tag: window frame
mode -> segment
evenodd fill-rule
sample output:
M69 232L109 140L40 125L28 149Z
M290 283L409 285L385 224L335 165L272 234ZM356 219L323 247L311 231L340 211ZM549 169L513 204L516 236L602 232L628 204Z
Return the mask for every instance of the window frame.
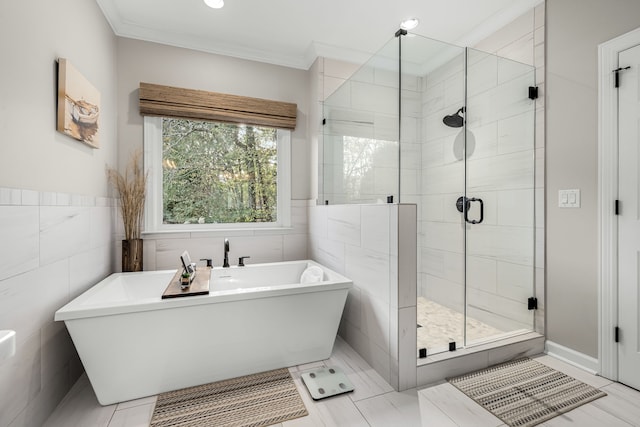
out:
M251 230L284 229L291 228L291 131L287 129L277 129L277 222L227 223L203 224L163 224L163 216L162 141L162 121L164 117L154 116L144 116L143 133L144 157L144 169L147 174L147 178L143 234L163 232L188 232L230 230ZM197 121L199 119L185 119Z

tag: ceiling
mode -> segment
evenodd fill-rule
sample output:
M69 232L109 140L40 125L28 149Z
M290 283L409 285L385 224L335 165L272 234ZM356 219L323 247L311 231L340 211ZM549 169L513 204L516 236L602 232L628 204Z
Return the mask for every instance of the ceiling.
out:
M96 0L116 35L296 68L308 69L318 55L359 63L363 62L392 38L402 20L416 16L421 24L411 32L461 46L471 46L541 2L542 0L294 0L226 0L223 9L211 9L201 0Z

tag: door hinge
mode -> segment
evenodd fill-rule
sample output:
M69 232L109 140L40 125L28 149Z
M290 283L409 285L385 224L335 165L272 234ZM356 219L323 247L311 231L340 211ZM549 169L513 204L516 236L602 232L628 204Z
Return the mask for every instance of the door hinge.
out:
M528 310L536 310L538 309L538 305L537 298L533 297L529 297L531 298L528 298Z
M620 329L617 325L615 328L614 326L614 342L618 343L619 341L620 343Z
M534 100L538 98L538 87L532 86L531 85L528 89L528 98L532 100Z
M322 125L326 125L326 118L323 118L322 123Z
M614 207L614 211L615 215L619 215L620 209L620 204L619 200L615 200Z
M626 66L628 67L623 67L613 70L614 76L614 87L617 88L619 87L619 75L620 71L622 71L630 69L630 66Z

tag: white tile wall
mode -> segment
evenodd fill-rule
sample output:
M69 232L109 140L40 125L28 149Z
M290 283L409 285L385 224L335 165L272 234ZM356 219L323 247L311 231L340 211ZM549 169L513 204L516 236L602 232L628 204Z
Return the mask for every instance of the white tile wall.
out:
M400 360L415 359L415 323L416 279L415 275L416 227L415 205L379 204L373 205L310 206L309 211L309 254L311 258L349 277L355 284L348 297L340 327L340 334L378 373L395 387L409 387L415 382L415 372L411 372L411 364L404 370L400 370ZM401 310L405 310L403 316L399 316Z
M179 267L179 255L187 249L193 261L211 257L215 266L222 265L224 257L224 239L228 237L230 244L229 259L230 265L236 265L240 256L250 256L244 263L249 264L307 259L308 221L308 200L292 200L291 212L292 216L292 227L285 229L245 230L233 230L202 232L164 233L144 234L144 270L174 269ZM121 255L121 247L117 244L116 251L118 259ZM321 232L326 234L326 229Z
M0 235L2 235L4 244L0 245L0 280L5 279L10 277L38 267L39 263L39 208L31 206L9 206L5 205L0 207Z
M53 321L54 312L82 292L113 272L114 226L115 208L111 199L71 194L0 188L0 234L3 240L0 251L0 328L14 329L17 333L17 356L0 363L0 426L41 425L82 372L77 355L64 325Z
M40 206L40 262L42 266L59 260L68 258L75 253L86 251L90 248L91 218L91 208L83 207Z
M383 301L389 306L389 252L388 248L385 252L373 252L365 249L360 246L356 246L348 245L345 250L345 274L351 279L360 283L366 283L366 291L371 295Z

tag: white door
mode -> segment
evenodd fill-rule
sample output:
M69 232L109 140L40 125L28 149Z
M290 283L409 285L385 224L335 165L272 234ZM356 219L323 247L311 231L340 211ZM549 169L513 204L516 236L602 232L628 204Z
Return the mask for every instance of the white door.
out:
M618 305L619 349L618 377L619 381L640 390L640 341L639 337L640 325L639 307L640 291L640 130L640 45L619 53L619 66L623 68L630 66L629 70L620 71L619 102L619 186L620 214L618 218Z

